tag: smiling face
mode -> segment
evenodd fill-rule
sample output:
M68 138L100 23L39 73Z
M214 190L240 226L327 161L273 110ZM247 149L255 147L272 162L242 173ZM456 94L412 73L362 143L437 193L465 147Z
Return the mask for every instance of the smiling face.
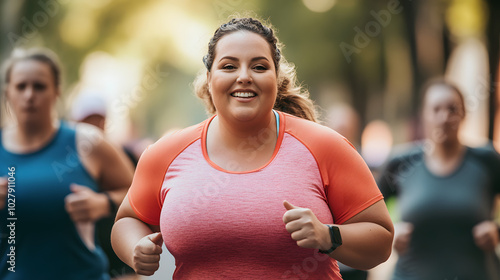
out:
M445 143L449 141L456 141L458 138L458 132L461 121L464 119L465 113L464 105L461 96L452 88L445 85L434 85L429 88L426 93L423 105L423 116L424 126L427 137L437 143Z
M277 77L269 43L259 35L248 31L236 31L221 38L217 44L212 68L207 77L211 96L219 117L234 121L245 122L269 118L277 96Z
M53 74L49 65L45 63L30 59L17 61L12 67L10 74L10 81L6 89L6 93L7 101L12 109L18 122L23 124L36 122L44 120L50 120L53 107L57 99L58 93Z

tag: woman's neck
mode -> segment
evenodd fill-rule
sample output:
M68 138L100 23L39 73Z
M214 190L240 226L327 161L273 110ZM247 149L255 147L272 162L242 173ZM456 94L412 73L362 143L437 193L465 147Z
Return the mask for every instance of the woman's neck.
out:
M273 112L270 116L259 122L242 124L240 123L228 121L218 116L214 120L214 128L226 148L239 149L244 145L258 149L261 145L273 144L273 147L277 139L276 122Z
M464 150L465 146L460 143L458 139L455 139L455 140L439 143L434 142L434 149L431 151L430 156L444 160L452 159L458 157L460 157L462 153L460 153Z
M276 120L273 113L270 117L259 123L252 124L246 123L240 123L240 124L228 122L219 116L213 119L209 126L207 134L207 149L210 160L223 169L233 171L246 171L255 169L264 166L273 156L277 142Z
M465 146L460 143L457 138L455 140L442 143L438 143L434 142L434 148L430 152L426 153L425 160L427 168L434 174L440 176L446 176L451 174L457 170L463 160L466 151Z
M40 148L50 140L59 126L59 122L50 120L51 121L44 121L20 123L5 129L6 138L4 138L6 148L12 151L23 153L34 151Z

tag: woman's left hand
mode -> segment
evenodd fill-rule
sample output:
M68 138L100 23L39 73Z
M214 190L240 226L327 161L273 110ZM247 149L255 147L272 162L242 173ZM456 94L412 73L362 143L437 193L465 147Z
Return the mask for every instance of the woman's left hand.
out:
M108 215L110 211L109 203L107 198L104 194L98 193L87 187L82 185L72 184L70 187L72 193L66 196L65 201L65 207L72 220L76 223L81 222L93 222Z
M329 230L328 226L319 221L315 214L310 209L298 207L293 205L287 201L284 201L283 204L287 211L284 213L283 220L286 226L286 230L291 234L292 239L296 241L299 247L326 250L332 247Z
M496 223L492 221L484 221L474 226L473 231L474 240L477 246L483 250L489 252L494 251L499 242L499 233L498 227Z

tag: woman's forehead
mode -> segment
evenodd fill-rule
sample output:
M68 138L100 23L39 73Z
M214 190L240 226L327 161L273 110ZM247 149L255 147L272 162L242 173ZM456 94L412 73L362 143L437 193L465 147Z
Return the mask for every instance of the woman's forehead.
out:
M243 56L263 56L272 59L271 48L269 43L260 35L253 32L247 31L235 31L224 36L220 39L216 46L216 58L220 58L226 56L238 57Z
M446 102L457 102L461 103L461 98L458 92L454 89L453 88L446 85L434 85L429 88L426 93L425 98L425 104L432 104Z
M32 59L25 59L18 61L13 64L10 72L11 80L20 79L24 79L29 77L32 78L52 78L52 73L49 65L46 63Z

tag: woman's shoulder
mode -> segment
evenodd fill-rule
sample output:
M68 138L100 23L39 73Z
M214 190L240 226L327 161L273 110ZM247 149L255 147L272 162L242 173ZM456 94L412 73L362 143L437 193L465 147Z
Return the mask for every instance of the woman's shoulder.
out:
M334 130L321 124L294 116L286 113L282 113L285 118L285 132L293 136L306 144L332 147L332 145L350 146L350 147L354 148L350 142L343 136Z
M154 161L157 160L164 161L165 157L174 157L184 150L187 147L202 137L203 131L206 127L206 125L209 120L206 120L202 122L182 129L167 132L158 140L154 143L149 146L148 147L141 157L142 158L144 157Z
M431 144L425 141L413 141L396 145L392 148L391 153L388 159L395 160L404 160L409 159L422 158L427 150L432 149Z
M498 167L500 164L500 154L495 150L494 146L490 143L487 143L489 144L479 147L467 147L473 157L476 158L482 162L484 162L489 165L493 165Z
M66 131L68 133L75 133L76 137L76 144L80 151L80 147L89 152L93 150L101 145L105 142L105 139L103 131L96 127L92 125L85 123L79 123L61 122L61 127L62 131Z
M334 130L321 124L310 121L285 114L285 133L293 137L306 147L315 159L323 173L333 170L332 167L337 168L343 168L347 166L357 166L366 165L358 152L352 144L343 136Z
M425 141L414 141L412 142L404 143L396 145L392 148L390 154L385 162L382 166L381 170L389 170L398 168L398 166L402 164L408 166L416 166L415 163L422 161L427 150L433 148Z

